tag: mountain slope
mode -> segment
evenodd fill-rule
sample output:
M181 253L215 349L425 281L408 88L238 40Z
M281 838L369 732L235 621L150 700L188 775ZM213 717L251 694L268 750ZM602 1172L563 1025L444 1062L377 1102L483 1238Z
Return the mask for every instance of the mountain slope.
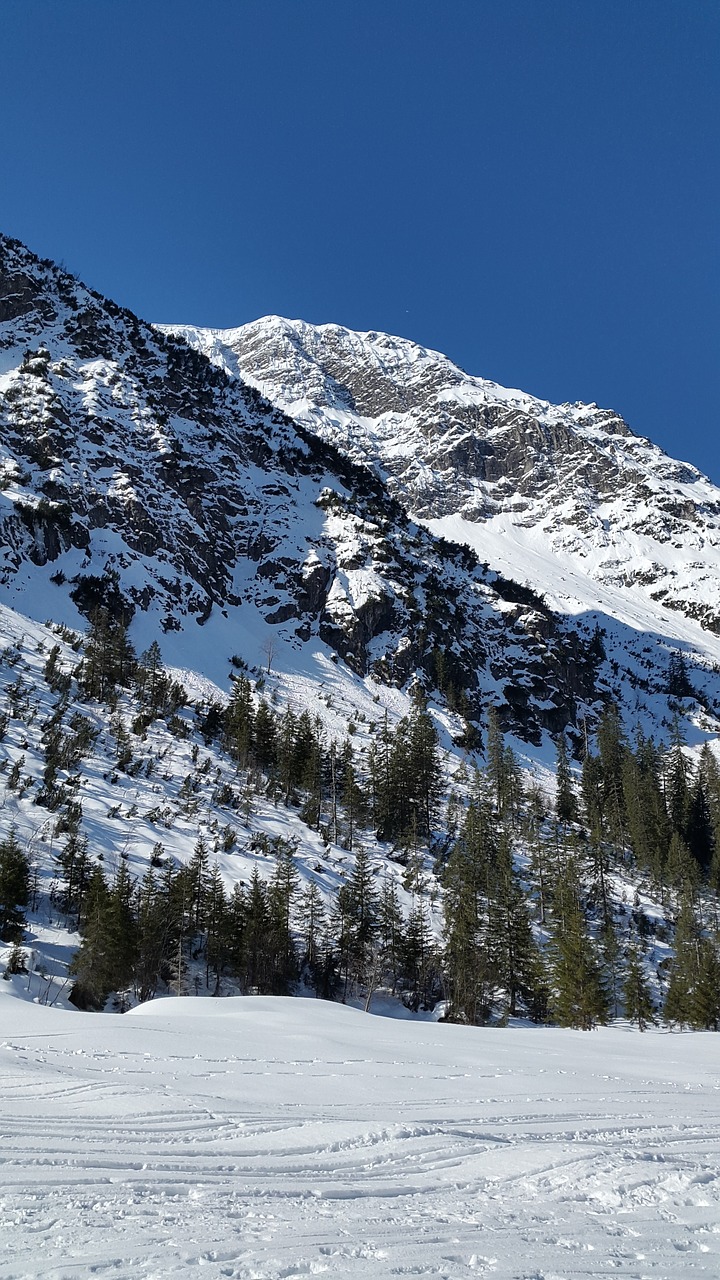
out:
M187 337L218 362L251 380L276 404L354 457L380 469L391 491L418 520L464 535L479 551L494 544L487 534L511 532L523 546L525 530L534 530L543 545L580 573L607 587L632 588L645 599L679 611L715 630L720 629L716 584L720 566L720 491L691 465L674 461L649 441L634 435L619 415L592 405L554 405L463 372L443 355L381 333L358 334L334 325L317 326L271 317L232 331L181 330ZM547 589L536 566L532 586ZM482 524L483 536L470 528Z
M257 392L170 333L161 333L5 238L0 241L0 420L2 431L0 519L4 547L0 579L6 601L41 620L49 615L77 628L99 603L128 618L139 646L160 635L166 659L225 682L231 654L257 663L268 644L284 669L313 666L315 653L335 653L361 679L371 674L381 685L402 685L417 675L431 687L450 683L471 716L480 717L489 699L501 706L506 723L531 739L590 713L604 691L596 686L599 655L586 647L588 631L565 625L542 601L485 571L465 549L442 540L411 520L381 478L262 399Z
M611 668L603 670L628 719L647 732L666 735L670 721L665 700L667 667L679 653L695 667L693 680L705 710L714 717L720 708L716 676L720 655L717 583L720 576L720 490L690 465L674 461L647 440L635 436L618 415L591 405L552 405L463 372L443 356L402 339L271 317L227 332L183 327L177 330L218 365L253 384L297 420L384 479L390 491L414 519L439 534L470 546L493 569L541 594L551 609L587 631L601 627ZM705 731L713 725L700 713L695 723Z

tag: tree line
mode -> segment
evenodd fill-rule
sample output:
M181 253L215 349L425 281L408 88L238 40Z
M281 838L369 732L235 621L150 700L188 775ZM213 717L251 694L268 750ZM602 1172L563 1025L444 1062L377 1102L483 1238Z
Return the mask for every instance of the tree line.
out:
M187 866L178 865L158 844L144 878L134 883L125 859L110 878L82 833L82 813L60 776L93 742L89 722L69 703L71 679L59 666L57 648L48 657L44 677L57 696L56 709L42 728L46 766L41 802L59 811L58 828L67 838L57 858L56 905L83 937L73 964L73 1000L84 1008L103 1008L109 996L146 1000L161 991L289 993L301 986L327 998L370 1000L380 987L417 1009L443 1000L447 1018L474 1024L518 1018L589 1028L624 1013L642 1027L659 1016L676 1025L718 1028L720 1013L717 897L720 886L720 768L708 747L692 768L677 722L669 748L662 750L640 734L628 743L617 708L608 704L583 755L580 785L576 788L564 736L557 740L555 804L526 781L493 708L488 711L481 766L468 764L448 787L435 725L421 688L416 688L408 715L393 727L383 716L357 750L350 732L342 743L327 740L320 717L274 706L240 668L227 705L207 704L195 711L197 732L232 760L238 784L216 797L248 818L258 793L292 810L330 845L350 852L346 875L335 884L314 873L301 885L294 842L255 835L248 851L257 864L248 880L227 890L204 836ZM132 694L136 710L129 730L116 721L117 769L132 770L134 742L158 716L179 734L188 734L184 692L165 673L157 644L136 659L122 623L102 609L94 617L75 677L83 695L116 709L122 692ZM0 847L0 921L3 938L19 938L27 902L21 850L12 831ZM636 903L623 909L612 886L616 875L640 877L664 909L670 926L652 920ZM379 843L398 868L395 877L366 851ZM671 938L675 943L653 974L650 948ZM199 765L180 790L188 795L207 784ZM10 713L21 714L22 690L15 687Z

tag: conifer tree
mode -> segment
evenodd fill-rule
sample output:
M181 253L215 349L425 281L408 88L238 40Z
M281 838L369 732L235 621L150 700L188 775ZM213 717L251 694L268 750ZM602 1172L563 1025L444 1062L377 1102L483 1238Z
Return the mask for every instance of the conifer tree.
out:
M231 974L242 983L244 977L245 933L247 914L247 904L245 888L242 883L238 882L234 885L228 901L226 916L227 958L227 965Z
M706 1029L716 1031L720 1030L720 953L717 939L705 936L700 939L697 956L697 971L692 1003L693 1025L699 1029Z
M104 923L105 935L105 970L104 979L109 991L123 991L132 984L138 952L138 940L135 914L133 907L134 885L129 873L126 859L121 858L114 884L108 892Z
M695 1027L695 998L700 962L701 932L691 890L686 887L682 894L679 912L675 927L674 952L670 961L668 972L669 981L663 1008L663 1019L669 1023Z
M568 760L566 743L564 735L560 734L556 741L556 787L555 810L558 820L569 824L578 820L578 805L572 781L572 777Z
M152 999L158 989L164 965L170 960L170 925L167 898L164 887L160 885L151 866L146 872L137 893L135 906L137 946L135 972L136 993L140 1003Z
M292 912L299 879L294 862L295 847L290 842L278 839L275 846L276 866L267 891L268 926L267 949L267 974L265 980L269 994L287 994L291 983L297 978L297 958L291 925Z
M112 989L111 985L107 927L108 921L109 891L99 865L95 865L90 875L81 913L82 942L69 967L69 973L76 978L69 999L80 1008L96 1011L102 1009Z
M663 897L666 880L666 866L671 831L661 784L659 755L653 742L638 734L635 752L626 752L623 767L623 792L627 820L629 841L639 867L650 874L655 890Z
M300 901L298 914L301 936L301 967L309 978L316 992L319 988L323 949L323 939L326 922L326 915L322 895L315 880L309 880Z
M620 1003L623 990L625 976L622 961L622 954L612 914L609 910L604 918L599 938L604 981L608 1002L608 1009L613 1018L617 1018L620 1011Z
M679 721L675 720L673 735L673 742L667 756L665 774L665 791L668 811L673 830L685 840L686 836L690 802L690 766L684 754Z
M475 802L470 805L459 836L452 851L444 874L446 927L445 936L444 970L448 992L448 1020L474 1024L486 1022L490 1016L494 983L490 956L486 945L488 885L491 867L496 857L496 843L493 818L487 806Z
M699 771L690 791L688 802L686 832L687 843L690 851L702 872L707 873L711 867L714 844L712 823L709 803L702 771Z
M243 935L242 966L239 976L245 991L262 993L267 991L269 965L268 954L269 913L267 888L256 866L252 872L245 905L245 915Z
M125 688L129 685L135 670L136 660L132 645L128 637L125 623L113 617L106 607L101 607L93 612L85 644L85 653L78 675L81 684L88 696L99 701L114 702L118 685Z
M0 939L10 943L20 941L25 920L25 914L30 898L30 862L20 845L13 827L0 843Z
M60 909L69 916L75 916L74 928L79 929L85 893L92 869L86 837L79 834L79 830L74 827L69 834L64 848L57 858L62 877L63 884L60 894Z
M599 755L602 802L602 816L604 832L618 851L625 843L626 817L623 790L623 765L626 747L619 710L615 703L610 703L604 710L599 722L597 732L597 743Z
M520 1004L528 1011L536 1006L541 970L540 959L533 937L527 901L513 864L511 841L506 831L501 830L497 848L497 854L491 869L487 946L497 985L503 991L507 1016L516 1016Z
M424 695L420 689L415 695L412 711L407 721L402 723L407 725L407 761L410 779L410 793L411 819L420 837L428 840L431 836L442 791L442 776L437 731L428 710Z
M692 896L697 886L699 878L699 872L698 867L686 843L678 832L674 831L671 838L667 858L666 871L667 881L676 891L678 898L688 895Z
M637 1025L641 1032L656 1021L654 1006L649 985L645 973L641 949L634 941L628 945L624 990L625 1013L628 1019Z
M440 994L440 966L424 900L420 898L415 901L410 911L402 933L401 963L402 981L404 987L403 1002L413 1010L432 1008Z
M139 703L149 722L164 713L167 707L170 682L163 665L161 651L157 641L153 640L149 647L141 655L137 663L134 674L134 683Z
M229 949L228 926L228 904L218 866L215 862L209 877L206 902L206 970L205 979L206 989L210 988L210 973L214 975L214 995L218 995L220 991L221 978L227 963Z
M608 1012L607 996L602 979L601 969L585 919L579 875L575 861L572 857L562 870L555 887L552 931L550 945L551 969L553 989L551 1004L555 1019L560 1025L589 1029L607 1020Z
M503 789L504 759L504 740L497 709L493 706L489 706L487 714L486 750L486 773L490 786L493 804L497 811L501 812Z
M337 906L341 928L342 962L345 973L345 993L352 991L356 985L362 986L367 980L377 923L378 900L374 885L372 870L367 852L363 846L359 846L356 851L354 865L348 880L340 889L337 896Z
M585 816L591 839L598 843L602 842L604 830L604 805L602 765L599 756L593 755L591 751L586 751L583 761L581 780L582 797Z
M255 762L260 769L267 772L272 771L275 767L277 755L277 729L275 717L263 698L259 703L255 714L253 754Z
M400 974L403 940L403 916L395 882L386 875L381 888L377 905L377 934L379 951L382 957L384 973L394 995Z
M189 907L192 933L197 935L205 928L210 881L209 851L204 838L199 836L194 847L193 855L187 866L187 879L190 896Z

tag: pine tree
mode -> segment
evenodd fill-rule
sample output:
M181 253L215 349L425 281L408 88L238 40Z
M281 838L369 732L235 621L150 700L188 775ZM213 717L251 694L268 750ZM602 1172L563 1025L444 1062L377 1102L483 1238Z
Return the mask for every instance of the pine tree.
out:
M222 975L227 963L229 950L228 921L228 904L220 872L216 862L209 875L206 903L206 968L205 981L206 989L210 989L210 972L214 974L214 996L219 994Z
M114 883L109 893L107 926L108 940L108 979L112 990L122 990L132 983L137 957L138 940L134 904L135 885L130 875L127 860L122 857Z
M320 985L320 978L323 950L323 939L326 922L326 915L322 895L315 880L309 880L299 903L298 918L301 935L301 967L317 992Z
M253 751L254 761L261 770L269 772L275 768L277 757L277 727L275 717L265 701L261 700L258 705L255 716Z
M267 939L267 951L268 969L265 979L266 989L269 994L287 994L291 983L296 980L298 971L297 957L292 933L291 920L299 879L294 860L295 846L289 842L278 839L275 846L276 866L267 891L268 934Z
M378 900L369 858L364 847L360 846L356 851L354 865L348 880L340 889L337 896L337 906L341 928L342 962L345 973L345 995L358 986L363 986L367 980L377 923L378 909Z
M268 939L270 923L267 888L256 866L251 875L250 884L246 899L243 938L242 967L239 976L245 991L263 993L268 990L268 980L270 968L270 958L268 954Z
M0 939L9 942L20 941L26 918L25 914L30 898L30 862L19 843L13 827L0 843Z
M96 865L90 875L81 915L82 942L69 967L69 973L77 978L68 999L79 1008L97 1011L102 1009L112 989L108 931L109 891L100 867Z
M618 851L625 844L626 818L623 790L623 766L626 747L619 710L615 703L610 703L603 712L598 725L597 736L601 775L602 815L604 832Z
M665 788L668 811L673 830L685 840L686 836L690 802L690 768L683 751L679 725L677 721L674 727L674 740L667 757L665 776Z
M141 655L137 663L134 674L134 683L139 703L148 723L164 713L167 709L170 681L164 669L160 647L155 639Z
M671 838L667 858L666 871L667 881L676 891L679 897L693 894L697 886L699 878L698 866L686 844L678 832L674 831Z
M75 916L75 929L79 928L85 892L92 869L86 837L80 835L78 830L74 829L70 831L64 850L56 857L62 876L63 886L59 896L61 910L69 916Z
M439 997L440 967L424 901L421 897L412 905L402 935L401 959L402 981L404 988L403 1003L413 1010L432 1008Z
M666 877L666 867L671 830L660 779L660 759L654 743L639 734L635 751L626 752L623 767L623 791L627 820L629 841L639 867L650 874L655 889L663 899Z
M500 814L503 809L505 756L504 751L504 740L497 709L493 706L489 706L487 714L486 752L486 772L490 785L494 807Z
M649 985L645 973L642 954L636 943L632 942L628 945L624 992L625 1012L628 1019L637 1025L641 1032L656 1021L654 1006Z
M106 607L100 607L91 614L90 625L85 644L85 655L78 674L79 681L88 696L97 700L110 703L115 701L117 686L128 687L134 674L136 663L135 655L127 634L127 629L124 622L113 617Z
M159 883L152 868L148 868L136 896L135 915L137 945L135 969L135 984L137 997L141 1003L152 999L157 992L164 965L170 960L170 929L166 891Z
M227 966L232 976L242 984L245 970L245 935L247 916L247 901L245 889L242 883L237 882L233 887L227 906L226 919L227 953Z
M445 890L445 936L444 971L448 994L448 1020L475 1024L487 1022L491 1012L494 981L490 957L486 944L488 886L491 867L496 857L496 843L493 817L487 806L473 802L469 808L459 836L449 858L443 879Z
M410 783L409 791L410 817L415 830L421 838L430 839L442 792L442 774L438 742L438 734L431 716L428 712L424 696L420 690L415 696L412 712L407 721L407 761Z
M556 884L550 949L553 992L551 1002L554 1016L559 1025L590 1029L608 1019L608 1005L599 964L585 918L579 877L576 865L571 858L562 871Z
M558 820L567 823L577 822L578 814L578 806L568 760L565 738L562 733L556 740L556 787L555 810Z
M693 784L689 795L686 830L687 843L691 853L702 872L707 873L711 866L714 844L714 840L710 808L703 775L700 770Z
M487 945L496 983L503 991L507 1016L516 1016L521 1004L526 1011L536 1007L541 973L540 958L533 937L527 901L513 864L512 847L508 834L501 830L497 851L497 856L492 869L488 923Z
M687 889L683 892L675 928L674 951L668 970L669 980L663 1010L663 1018L667 1023L691 1026L696 1025L694 1000L699 969L701 933L691 892Z
M377 934L379 951L382 957L384 971L393 994L395 994L400 972L403 941L403 916L395 882L387 875L383 882L377 904Z
M700 939L697 955L697 970L692 1002L692 1011L693 1025L698 1028L718 1031L720 1027L720 955L717 940L706 936Z
M187 866L188 884L190 895L189 907L192 933L197 935L205 928L210 881L209 850L203 837L199 836L194 847L193 855Z

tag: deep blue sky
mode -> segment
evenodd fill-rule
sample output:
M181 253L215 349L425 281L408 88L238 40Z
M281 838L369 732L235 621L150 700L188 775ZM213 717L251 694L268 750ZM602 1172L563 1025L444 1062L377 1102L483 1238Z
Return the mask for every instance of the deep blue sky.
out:
M398 333L442 350L469 370L554 400L594 400L622 411L632 427L720 479L717 380L720 351L720 5L717 0L114 0L3 0L0 16L2 149L0 227L147 318L229 327L271 313Z

